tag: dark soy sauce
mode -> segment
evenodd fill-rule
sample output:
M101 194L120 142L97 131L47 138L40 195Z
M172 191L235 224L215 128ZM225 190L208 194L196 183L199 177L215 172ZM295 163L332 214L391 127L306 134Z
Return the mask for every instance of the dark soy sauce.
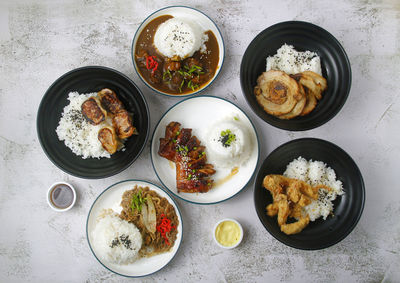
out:
M52 204L56 207L62 209L68 208L73 202L74 195L72 190L68 185L62 184L57 184L52 190L50 194L50 199Z

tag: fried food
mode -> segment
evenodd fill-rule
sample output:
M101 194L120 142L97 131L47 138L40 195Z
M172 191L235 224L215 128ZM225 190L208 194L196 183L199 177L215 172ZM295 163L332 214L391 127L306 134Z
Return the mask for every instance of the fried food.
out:
M296 234L300 232L308 225L310 220L308 215L307 217L301 218L296 222L288 224L285 224L281 225L281 231L288 235L295 234Z
M309 224L310 220L309 216L305 212L303 208L308 205L314 200L317 200L319 195L319 189L331 190L330 187L322 184L312 187L307 183L300 180L288 178L282 175L273 175L266 175L263 181L263 185L272 195L273 199L273 203L268 205L266 208L267 215L271 217L277 216L277 222L281 229L281 231L288 235L299 233ZM289 218L294 218L298 221L291 223L287 223Z

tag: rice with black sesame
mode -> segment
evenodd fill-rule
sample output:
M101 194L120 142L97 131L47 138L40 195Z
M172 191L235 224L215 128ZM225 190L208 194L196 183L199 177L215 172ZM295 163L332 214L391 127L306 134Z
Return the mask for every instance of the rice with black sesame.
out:
M133 262L139 258L139 251L141 248L143 240L139 230L133 223L130 223L122 219L111 209L101 211L98 217L96 225L91 235L93 242L93 247L96 254L100 259L100 260L116 264L128 264Z
M300 52L294 49L295 48L291 45L284 44L278 49L276 54L267 58L266 71L273 70L278 70L283 71L288 74L293 74L300 73L306 71L312 71L322 76L321 63L320 58L317 53L309 51Z
M322 184L330 187L333 191L329 191L322 189L319 190L319 199L313 202L309 205L305 207L305 212L309 215L311 222L322 216L325 221L327 217L333 210L333 205L332 201L334 201L338 195L343 195L344 193L342 182L336 179L336 174L334 170L329 167L323 162L310 160L308 161L300 156L292 161L287 167L283 175L287 177L301 180L306 182L312 186Z

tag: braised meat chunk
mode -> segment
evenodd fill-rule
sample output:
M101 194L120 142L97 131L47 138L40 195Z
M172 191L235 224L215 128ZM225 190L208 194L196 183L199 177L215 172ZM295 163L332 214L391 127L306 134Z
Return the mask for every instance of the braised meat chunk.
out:
M88 122L93 125L97 125L104 121L107 115L107 112L102 108L99 100L95 97L91 97L85 101L81 106L81 110L83 115Z
M120 111L124 109L124 106L122 102L118 99L116 94L113 90L106 88L104 89L103 89L98 92L98 96L100 97L101 105L109 112L113 114L115 114Z
M177 122L170 122L167 126L165 132L165 137L160 139L160 144L158 154L163 157L176 163L176 184L178 192L195 193L203 193L208 191L212 188L213 180L209 177L216 172L212 164L207 164L207 159L204 146L202 146L196 136L192 136L192 129L184 128L180 128L181 124Z
M115 113L115 114L112 120L114 126L116 130L117 134L120 139L125 139L133 135L133 134L137 134L137 129L133 126L132 119L131 115L125 110L120 110L119 112Z
M118 147L118 144L115 131L113 127L105 127L101 129L100 129L98 133L98 139L101 143L103 148L108 152L112 154L116 152Z

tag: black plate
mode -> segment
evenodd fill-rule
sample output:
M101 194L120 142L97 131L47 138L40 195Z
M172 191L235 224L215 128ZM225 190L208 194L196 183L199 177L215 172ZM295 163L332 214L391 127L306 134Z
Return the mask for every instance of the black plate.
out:
M115 70L109 68L97 66L91 66L75 69L65 74L55 81L46 92L39 107L37 117L37 131L39 140L44 151L48 157L57 167L70 174L79 177L92 179L108 177L122 171L135 161L143 149L147 140L149 132L149 115L147 103L143 95L133 81L123 74ZM76 155L65 145L63 141L59 141L57 136L56 131L63 109L68 103L67 97L69 92L74 91L81 93L85 93L96 92L106 87L115 91L127 110L133 114L133 123L138 128L139 135L128 138L125 144L126 150L117 152L109 158L103 158L99 159L93 158L82 159L81 157Z
M351 70L349 61L343 48L337 40L327 31L311 23L294 21L280 23L272 26L264 30L252 41L246 50L242 59L240 73L240 77L242 90L249 105L258 116L266 122L276 127L287 130L296 131L308 130L319 126L325 123L334 117L340 110L344 104L348 96L351 85ZM266 113L258 103L253 92L257 78L266 70L266 57L275 55L278 49L285 44L293 45L296 50L301 51L309 50L315 52L320 55L323 75L327 80L328 88L314 110L309 115L288 120L282 120Z
M363 178L357 166L351 157L347 153L337 146L329 142L323 140L311 138L304 138L291 141L280 146L271 153L264 161L256 177L254 193L254 200L257 213L259 218L265 227L276 239L289 246L300 249L309 250L323 249L333 245L344 239L353 229L359 221L364 207L365 197L365 192ZM330 216L324 221L320 219L310 223L302 232L292 235L287 235L280 231L276 217L269 217L266 213L266 206L272 202L272 195L262 185L264 177L269 174L283 174L288 164L300 156L308 160L318 160L324 162L336 172L337 179L342 181L345 194L337 197L334 202L334 216Z

